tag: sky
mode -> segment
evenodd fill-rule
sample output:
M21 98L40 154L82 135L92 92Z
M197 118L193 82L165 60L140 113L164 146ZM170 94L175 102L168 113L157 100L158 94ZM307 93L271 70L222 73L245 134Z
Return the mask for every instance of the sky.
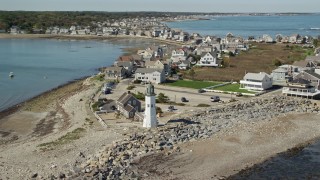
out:
M168 11L173 12L227 12L234 13L241 12L239 13L248 12L264 12L268 13L273 12L320 12L320 0L0 0L0 10L14 10L37 11L108 11L110 12L119 11L123 12L128 11L159 11L164 12Z

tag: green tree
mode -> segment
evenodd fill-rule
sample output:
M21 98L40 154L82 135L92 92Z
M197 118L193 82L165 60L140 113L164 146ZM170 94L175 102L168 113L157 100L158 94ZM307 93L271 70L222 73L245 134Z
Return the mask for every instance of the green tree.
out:
M169 100L168 96L164 96L166 95L163 93L159 93L157 97L157 103L167 103Z

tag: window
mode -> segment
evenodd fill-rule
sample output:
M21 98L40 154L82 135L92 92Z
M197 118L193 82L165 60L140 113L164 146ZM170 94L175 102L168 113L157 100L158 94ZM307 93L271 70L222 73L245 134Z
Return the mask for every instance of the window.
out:
M133 105L136 105L136 100L133 100Z
M153 106L153 104L151 104L151 109Z
M150 107L150 104L148 104L147 107Z

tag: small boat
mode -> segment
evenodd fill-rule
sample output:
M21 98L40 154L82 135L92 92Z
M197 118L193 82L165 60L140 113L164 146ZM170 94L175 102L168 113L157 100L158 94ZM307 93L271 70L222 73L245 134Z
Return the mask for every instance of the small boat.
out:
M10 72L9 75L10 78L14 77L14 76L13 72Z

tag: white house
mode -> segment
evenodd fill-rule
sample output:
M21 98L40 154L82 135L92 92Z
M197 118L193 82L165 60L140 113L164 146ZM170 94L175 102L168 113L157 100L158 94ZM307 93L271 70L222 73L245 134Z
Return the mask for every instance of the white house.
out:
M143 82L149 82L158 84L164 82L166 78L164 69L142 68L138 68L135 73L135 80L139 80Z
M262 72L258 73L248 73L244 76L243 80L240 81L240 89L255 90L262 91L268 89L272 87L272 77L266 73Z
M181 57L185 56L185 52L181 49L177 49L179 50L173 50L172 53L172 57Z
M186 60L187 56L185 56L185 52L181 49L177 49L179 50L173 50L171 56L172 63L173 62L178 62Z
M181 61L181 62L178 66L179 69L186 70L190 68L190 61L188 60L184 60L186 61Z
M309 81L305 79L301 78L298 78L288 83L287 84L284 88L283 86L282 92L284 95L291 96L301 97L312 98L312 99L317 98L315 99L319 98L320 92L318 89L319 89L320 85L320 81L317 82L319 83L315 86Z
M197 63L196 65L198 66L211 67L215 67L219 66L218 62L217 61L217 55L216 51L211 51L213 52L202 53L201 58Z

